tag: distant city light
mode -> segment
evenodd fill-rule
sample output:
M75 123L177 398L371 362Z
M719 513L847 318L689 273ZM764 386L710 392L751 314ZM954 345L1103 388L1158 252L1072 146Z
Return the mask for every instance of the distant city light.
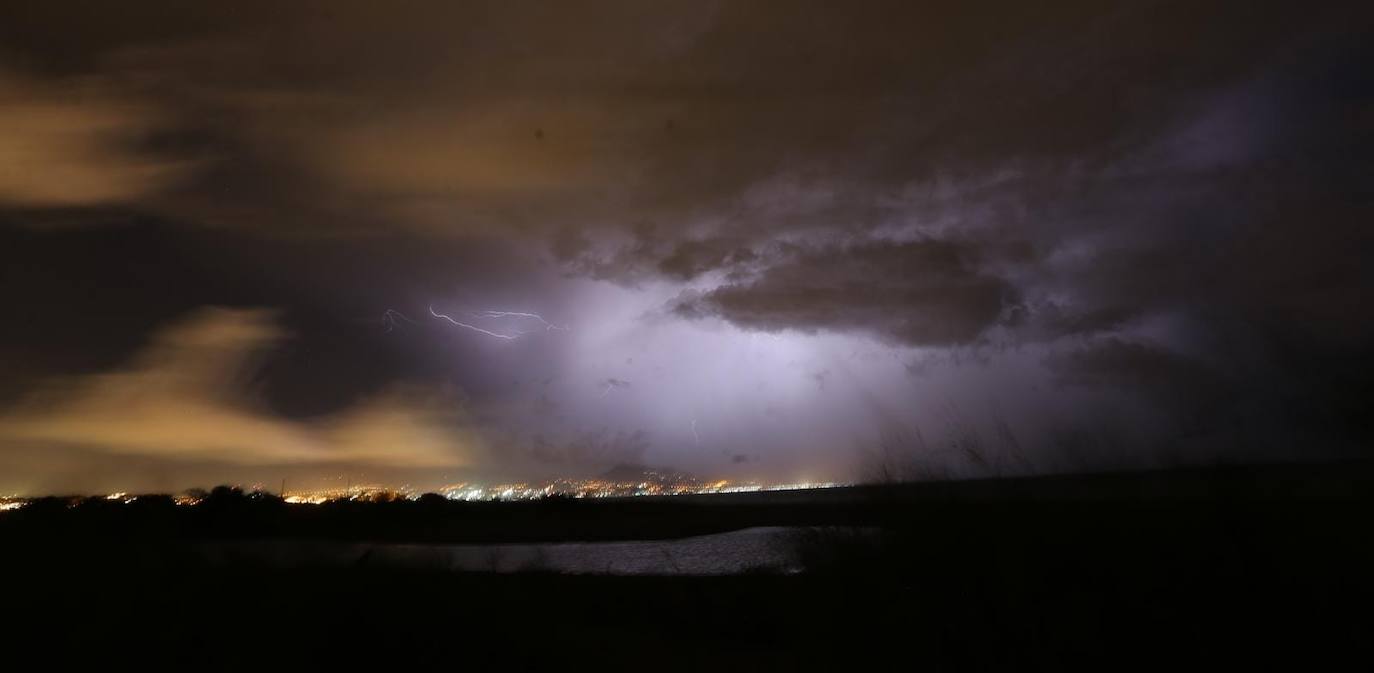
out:
M574 479L562 478L540 483L505 483L490 485L467 483L450 484L433 491L421 491L408 486L392 488L377 484L352 485L346 488L328 488L313 490L294 490L281 498L285 503L296 505L319 505L334 502L391 502L405 500L413 501L428 493L435 493L447 499L472 502L483 501L523 501L556 497L582 499L721 494L835 488L849 485L835 482L774 483L717 481L701 482L685 475L651 473L643 479L619 481L602 478ZM0 497L0 512L18 510L29 504L30 498L15 497ZM194 506L203 503L205 498L191 492L174 496L171 500L178 506ZM129 504L140 498L124 491L90 497ZM84 499L79 497L69 499L68 507L74 507ZM261 491L253 491L257 494L268 495Z

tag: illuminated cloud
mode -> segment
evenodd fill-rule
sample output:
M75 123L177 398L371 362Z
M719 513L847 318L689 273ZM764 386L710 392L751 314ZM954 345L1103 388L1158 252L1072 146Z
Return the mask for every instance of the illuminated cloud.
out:
M44 83L21 79L0 70L0 206L32 208L94 206L124 203L151 196L185 174L187 163L152 157L135 149L138 143L157 128L163 116L149 106L118 94L113 84L102 80Z
M854 450L887 425L922 425L934 447L951 400L981 419L993 405L1029 428L1038 419L1121 422L1142 445L1167 444L1184 418L1191 437L1230 440L1238 426L1276 446L1368 446L1365 404L1374 321L1360 319L1374 300L1369 165L1368 8L1223 2L1184 12L1157 4L802 2L782 13L773 2L540 3L399 2L83 3L50 0L0 23L0 154L0 297L15 322L0 334L0 436L26 472L40 472L55 445L90 447L102 461L202 455L206 461L372 464L581 469L612 455L724 475L824 467L840 478ZM278 307L281 312L184 323L138 351L149 328L206 304ZM256 370L252 354L279 341L278 326L291 332ZM462 405L429 396L447 385L465 391ZM1308 434L1304 442L1278 440L1280 425Z
M359 464L380 467L453 467L471 460L476 441L458 426L455 408L424 401L413 391L388 394L316 421L291 421L266 413L245 393L254 358L283 336L267 311L208 308L163 330L125 369L75 378L43 388L0 419L0 445L7 450L41 451L44 446L71 446L109 453L147 456L186 461L213 461L245 465L275 465L309 463Z

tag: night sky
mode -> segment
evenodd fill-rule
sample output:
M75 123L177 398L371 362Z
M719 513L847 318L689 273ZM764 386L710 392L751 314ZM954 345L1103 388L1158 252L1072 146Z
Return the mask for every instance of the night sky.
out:
M1143 2L353 2L6 1L0 7L0 300L0 494L174 490L221 483L367 481L428 488L455 481L593 475L621 462L670 467L714 478L842 481L863 478L896 442L933 474L975 476L1243 462L1368 458L1374 390L1374 188L1374 14L1367 3Z

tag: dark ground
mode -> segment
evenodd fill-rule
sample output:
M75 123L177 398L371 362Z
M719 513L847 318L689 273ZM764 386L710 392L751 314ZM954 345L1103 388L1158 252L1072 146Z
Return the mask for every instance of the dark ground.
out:
M1307 670L1362 669L1374 653L1374 541L1369 470L1359 465L1330 468L1235 469L954 484L800 494L687 498L665 501L506 503L398 503L301 509L267 499L231 499L191 509L147 504L58 507L41 503L0 517L4 598L1 660L10 671L28 653L44 668L82 661L153 668L260 669L430 665L461 669L494 662L518 671L554 668L783 670L890 665L922 670L1053 669L1084 662L1119 668L1292 666ZM272 536L443 542L660 536L779 524L816 526L795 541L810 573L687 578L456 574L370 567L303 569L205 566L179 552L193 539ZM842 526L882 526L878 539L853 535ZM130 550L93 564L92 546Z

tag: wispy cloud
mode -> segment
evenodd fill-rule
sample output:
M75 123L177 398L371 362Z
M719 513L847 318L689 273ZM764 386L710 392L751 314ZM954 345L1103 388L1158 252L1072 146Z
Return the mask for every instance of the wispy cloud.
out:
M319 420L295 421L270 414L254 402L245 384L255 356L283 336L268 311L206 308L157 334L146 348L121 369L51 383L0 418L0 447L72 446L102 452L148 456L177 460L214 461L246 465L342 463L401 468L461 466L471 460L477 440L460 427L457 407L422 391L398 389Z

